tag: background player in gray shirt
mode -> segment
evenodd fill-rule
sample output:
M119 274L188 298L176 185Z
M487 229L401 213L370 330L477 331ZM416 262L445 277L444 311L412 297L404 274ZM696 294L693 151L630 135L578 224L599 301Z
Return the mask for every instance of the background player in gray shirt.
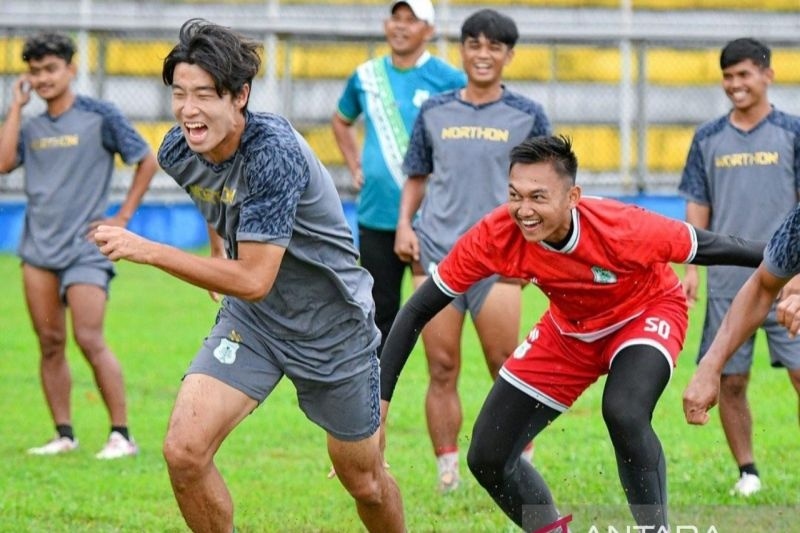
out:
M790 337L796 337L800 329L800 294L794 293L787 295L775 306L776 299L788 282L800 273L800 206L796 206L784 220L771 238L764 253L764 260L748 279L734 299L720 326L712 343L704 355L692 379L684 392L683 401L684 411L687 421L692 424L705 424L709 419L708 410L716 404L720 391L720 382L724 365L744 342L753 335L774 307L777 322L787 328Z
M163 446L173 490L187 524L195 531L232 531L233 505L229 491L214 463L214 455L227 435L270 394L284 374L293 381L303 413L327 432L328 451L339 479L355 500L359 515L369 532L404 532L404 521L400 492L384 467L379 442L379 392L377 350L379 338L371 295L372 277L357 264L357 254L333 180L301 136L282 116L246 111L252 83L259 68L258 44L207 21L192 19L183 24L178 43L163 62L163 81L172 88L173 111L178 124L165 137L159 151L159 163L191 197L209 224L213 257L201 257L147 240L123 229L101 226L95 236L101 251L113 260L123 259L153 265L187 282L225 296L217 320L183 379Z
M137 448L128 432L125 393L120 363L105 343L103 325L109 281L114 275L113 267L89 239L89 233L99 222L124 227L136 210L157 168L156 160L148 145L116 107L109 103L73 93L70 85L77 71L72 59L76 47L66 35L44 32L26 40L21 54L29 69L13 84L13 98L0 134L0 173L8 172L23 164L25 169L26 214L19 248L26 301L41 351L40 372L45 397L56 428L56 437L44 445L27 450L34 455L52 455L72 451L79 445L73 431L70 400L71 376L65 353L66 335L65 311L69 310L75 341L92 368L95 380L110 417L111 431L106 445L96 456L102 460L137 454ZM114 157L118 153L126 163L137 165L127 196L116 214L106 220ZM46 102L46 112L22 122L22 109L30 100L31 89Z
M540 104L506 89L502 83L502 71L513 57L513 48L518 38L517 26L511 18L487 8L466 18L461 30L461 56L468 80L466 87L430 98L422 107L416 120L402 169L409 176L403 187L395 246L395 251L402 260L413 261L414 283L418 287L464 232L494 208L505 202L508 189L507 178L510 150L528 137L550 134L550 125ZM466 310L471 313L491 376L495 378L502 364L518 345L521 301L520 281L499 280L496 275L478 283L430 322L422 333L430 376L426 400L427 423L437 460L440 490L446 492L459 486L458 434L463 423L457 384L461 360L460 344Z
M749 38L733 40L723 48L720 58L724 89L734 108L730 112L699 127L694 136L679 188L688 201L686 220L696 227L745 238L765 240L775 231L782 217L797 205L800 186L800 119L772 108L766 92L774 77L770 64L770 50L764 44ZM752 335L727 363L722 373L720 396L720 417L730 449L739 468L739 477L731 492L746 496L760 490L761 483L755 463L752 441L752 421L746 394L753 357L754 339ZM748 268L728 266L712 266L707 271L708 298L700 354L705 353L734 297L754 270ZM786 367L795 389L800 393L800 339L789 339L771 312L763 323L773 366ZM691 303L696 300L698 288L698 268L687 264L683 290ZM791 282L790 290L795 291L799 280Z

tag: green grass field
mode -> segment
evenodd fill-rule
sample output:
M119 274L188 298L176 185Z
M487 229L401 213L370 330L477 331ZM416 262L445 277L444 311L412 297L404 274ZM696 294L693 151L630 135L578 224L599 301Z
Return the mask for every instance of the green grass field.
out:
M102 463L93 458L108 433L107 417L84 360L71 343L68 356L73 370L73 423L82 448L66 457L30 457L25 450L50 438L53 430L39 384L37 347L23 302L18 259L0 254L0 279L5 279L0 316L0 532L172 532L187 531L172 495L160 447L181 375L215 317L216 306L205 293L148 267L120 263L112 289L106 328L109 343L124 365L131 427L142 451L137 458ZM689 427L683 420L680 395L692 372L700 331L702 307L692 309L689 337L678 368L655 414L654 423L667 453L673 531L759 532L798 531L796 520L800 509L797 399L784 372L770 369L762 355L754 371L750 395L755 421L755 447L765 489L747 502L727 495L737 473L715 414L708 427ZM233 433L216 458L234 497L239 532L346 532L362 530L350 500L337 481L325 479L329 468L324 434L299 412L291 383L285 383ZM387 456L403 493L409 532L487 532L515 530L469 474L462 460L463 489L443 497L435 491L435 467L423 417L423 398L426 381L423 357L418 347L399 384L390 415ZM603 382L594 385L571 409L537 439L535 463L548 482L561 510L574 516L572 532L633 530L618 481L612 451L598 408ZM460 383L466 423L461 436L462 450L467 450L471 425L490 384L474 332L468 328L464 342L465 362ZM545 304L535 288L525 290L523 331L533 324Z

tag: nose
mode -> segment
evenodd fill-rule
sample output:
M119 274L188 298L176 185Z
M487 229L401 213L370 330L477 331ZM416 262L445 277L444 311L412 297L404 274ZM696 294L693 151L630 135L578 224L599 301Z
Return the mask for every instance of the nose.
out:
M197 113L198 109L195 99L190 96L186 96L183 100L178 106L177 109L182 116L191 116Z

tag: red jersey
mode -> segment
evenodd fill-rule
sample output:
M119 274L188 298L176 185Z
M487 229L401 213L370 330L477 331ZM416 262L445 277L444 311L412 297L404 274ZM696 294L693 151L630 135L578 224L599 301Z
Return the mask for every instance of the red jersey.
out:
M505 205L495 209L464 234L434 273L434 280L443 292L455 296L464 292L474 283L493 274L529 280L540 288L549 299L551 316L562 334L573 336L589 342L612 332L640 314L655 299L680 289L679 279L668 263L687 263L693 259L697 248L697 238L693 227L681 221L663 216L636 206L609 199L583 197L572 213L573 231L567 244L560 250L543 243L527 242Z

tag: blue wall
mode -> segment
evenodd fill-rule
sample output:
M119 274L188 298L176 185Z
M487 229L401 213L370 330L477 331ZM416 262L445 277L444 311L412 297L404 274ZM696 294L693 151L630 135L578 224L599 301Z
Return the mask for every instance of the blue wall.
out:
M206 224L193 205L188 203L144 203L137 211L128 226L130 230L147 238L182 248L200 247L207 243ZM0 202L0 252L13 253L17 247L23 224L25 204L21 202ZM633 203L674 218L684 219L685 201L678 196L651 196L641 195L617 197L622 201ZM354 202L344 202L343 207L351 229L356 227L356 208ZM111 213L119 207L112 206Z

